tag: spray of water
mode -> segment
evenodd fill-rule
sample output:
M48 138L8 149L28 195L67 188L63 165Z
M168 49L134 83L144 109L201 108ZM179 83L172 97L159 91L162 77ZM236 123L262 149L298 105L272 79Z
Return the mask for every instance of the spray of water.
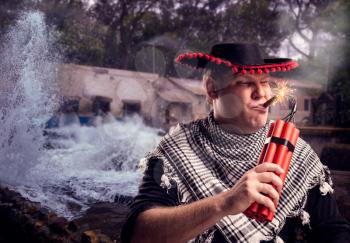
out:
M37 162L44 139L42 132L45 122L52 114L56 103L55 88L55 58L50 51L50 38L47 34L46 26L43 23L43 15L38 12L25 13L8 32L1 48L1 70L0 74L1 86L1 101L0 114L1 120L0 141L1 151L0 172L1 176L0 180L13 184L17 184L25 180L27 171Z
M45 23L43 14L39 12L29 12L24 14L9 31L1 48L0 83L1 100L0 115L1 122L0 139L0 184L20 192L24 196L33 201L38 201L60 215L71 218L79 215L93 203L100 201L113 201L116 194L129 195L135 195L141 174L136 168L139 160L159 142L158 129L149 128L144 125L140 117L133 117L121 122L116 120L111 116L108 123L99 123L97 118L96 126L86 127L76 123L48 130L44 132L45 124L54 113L58 104L56 78L56 65L60 59L53 55L56 51L52 48L53 38Z

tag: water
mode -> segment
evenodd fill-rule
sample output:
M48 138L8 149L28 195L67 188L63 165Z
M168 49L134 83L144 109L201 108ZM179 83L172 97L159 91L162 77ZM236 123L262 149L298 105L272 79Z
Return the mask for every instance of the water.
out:
M158 143L159 138L157 134L159 130L145 126L140 117L129 118L124 121L117 121L111 115L108 123L103 124L97 120L94 126L86 127L74 122L58 128L48 130L49 135L44 132L45 124L54 113L59 104L56 81L57 66L60 60L52 48L54 35L47 28L44 21L44 16L39 12L29 12L24 14L8 32L1 48L0 75L0 116L1 120L0 139L0 184L12 188L31 200L36 201L69 219L78 216L94 202L103 201L112 202L116 194L129 195L135 195L141 175L137 168L140 159ZM63 116L60 121L66 120Z

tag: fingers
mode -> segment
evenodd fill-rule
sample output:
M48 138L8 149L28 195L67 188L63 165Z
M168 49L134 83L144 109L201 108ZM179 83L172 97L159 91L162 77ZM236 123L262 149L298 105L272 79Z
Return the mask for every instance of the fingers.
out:
M273 163L265 162L255 167L254 171L258 173L267 172L274 172L278 174L284 173L284 170L278 165Z
M257 176L258 180L262 183L272 183L275 187L276 185L276 190L280 193L282 191L283 183L281 178L272 172L262 172L264 173L259 173Z
M262 193L256 193L258 194L254 195L255 199L256 202L265 206L268 208L269 208L270 211L275 212L276 212L276 208L273 201L268 197L261 194Z
M271 163L266 163L259 164L254 170L256 173L257 179L260 183L257 186L258 195L256 195L256 201L268 207L271 211L275 212L278 203L279 197L279 193L282 191L283 183L281 179L277 174L285 173L284 171L279 165Z
M272 185L264 183L260 183L259 186L258 191L261 193L266 194L263 196L269 196L271 200L270 201L272 200L274 204L273 206L277 205L278 204L279 196L278 192L275 189Z
M224 201L223 208L230 214L234 214L238 212L242 212L247 209L252 202L256 202L268 208L271 212L275 212L279 199L279 194L282 190L283 183L278 174L284 173L284 171L279 165L271 163L266 163L261 164L250 170L245 173L234 186L231 190L227 191L227 193L223 194Z

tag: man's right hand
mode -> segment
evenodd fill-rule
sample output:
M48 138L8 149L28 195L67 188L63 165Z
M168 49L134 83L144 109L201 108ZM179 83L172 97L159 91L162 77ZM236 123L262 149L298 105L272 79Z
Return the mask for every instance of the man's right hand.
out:
M279 193L282 189L282 181L278 175L285 172L279 165L271 163L262 163L245 173L230 190L224 192L217 195L220 210L223 216L229 215L233 215L244 212L254 201L265 206L275 213L279 197Z
M281 168L275 164L269 163L263 163L248 171L244 174L230 190L218 194L212 197L208 197L191 203L175 207L158 207L152 208L141 213L137 218L133 235L132 242L187 242L214 225L224 216L237 214L243 212L255 201L266 206L273 211L275 210L274 202L277 203L279 196L276 190L270 183L276 186L277 190L281 191L282 185L282 181L275 173L279 174L283 172Z

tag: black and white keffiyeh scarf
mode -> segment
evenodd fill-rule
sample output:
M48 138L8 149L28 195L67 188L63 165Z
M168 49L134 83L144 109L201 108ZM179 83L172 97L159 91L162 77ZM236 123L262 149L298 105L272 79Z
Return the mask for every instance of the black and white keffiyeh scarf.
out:
M268 123L256 133L247 135L239 135L226 132L215 122L212 111L207 118L186 124L180 124L171 132L163 137L156 149L145 158L160 157L164 162L164 173L161 186L165 188L171 185L167 181L172 180L176 182L180 203L188 203L218 194L233 187L242 175L256 165L268 131L269 125ZM237 215L230 215L223 218L215 225L222 233L228 242L259 242L263 240L277 239L278 234L283 226L287 217L301 216L307 199L307 191L317 185L324 194L331 190L331 183L328 171L322 164L315 153L306 142L299 138L296 145L290 167L273 221L265 223L261 223L247 217L241 213Z

